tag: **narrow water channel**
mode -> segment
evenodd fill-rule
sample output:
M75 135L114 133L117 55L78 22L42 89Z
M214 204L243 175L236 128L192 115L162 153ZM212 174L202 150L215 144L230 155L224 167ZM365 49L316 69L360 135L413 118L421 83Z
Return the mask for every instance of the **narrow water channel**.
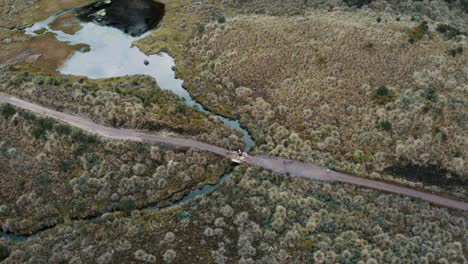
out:
M163 52L153 55L147 55L134 46L133 42L145 37L152 32L149 32L138 37L134 37L124 33L116 28L103 26L90 22L80 22L82 29L71 35L61 31L53 30L48 25L64 12L62 12L36 24L29 28L25 29L26 34L37 35L35 32L42 29L55 34L58 40L72 44L88 44L91 50L87 52L76 52L59 70L60 73L70 75L83 76L93 79L119 77L133 75L147 75L155 78L160 88L166 90L172 91L186 102L186 104L203 112L208 113L210 112L191 97L187 90L183 86L183 80L177 79L174 72L175 60L168 54ZM233 128L242 130L246 143L245 150L247 151L254 146L254 142L248 131L242 127L239 121L227 118L211 113L221 120L227 125ZM146 60L149 65L144 65Z
M147 75L155 78L160 88L165 90L169 90L173 92L185 101L187 105L205 113L213 114L227 125L233 128L242 130L246 144L245 151L247 152L256 144L248 131L242 127L239 121L227 118L210 112L193 98L183 86L183 80L177 79L174 72L175 60L168 54L163 52L155 55L146 55L133 45L134 42L152 33L150 32L137 37L126 34L118 29L91 22L80 22L82 28L73 35L67 34L61 31L53 30L48 25L65 12L74 12L70 10L56 14L43 21L37 23L25 30L25 34L34 35L41 30L54 33L58 40L72 44L87 44L91 49L87 52L76 52L58 71L63 74L87 77L91 79L96 79L137 75ZM232 173L226 173L213 185L206 185L198 189L193 190L177 201L165 206L149 206L148 211L177 206L192 199L211 192L217 189ZM0 237L13 241L24 241L35 236L20 236L8 233L0 232Z

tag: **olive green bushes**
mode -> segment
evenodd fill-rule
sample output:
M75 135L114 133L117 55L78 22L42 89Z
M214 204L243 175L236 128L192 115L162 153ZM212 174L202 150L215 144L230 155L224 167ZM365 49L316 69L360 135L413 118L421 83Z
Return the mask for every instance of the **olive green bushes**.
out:
M0 224L3 230L21 234L29 234L44 228L74 219L83 219L101 215L106 212L118 210L129 212L135 209L166 202L172 199L176 199L193 188L209 183L215 183L229 167L229 162L213 155L192 150L178 151L140 144L119 141L105 140L58 123L50 119L40 118L28 112L12 110L8 105L1 104L0 111L9 115L0 117Z
M262 14L278 16L288 16L303 15L316 9L341 10L352 11L357 8L390 14L396 17L403 16L412 16L414 20L426 18L436 21L448 23L452 23L461 28L467 28L468 24L468 2L464 0L456 1L435 0L431 1L411 1L389 0L384 1L368 0L350 0L336 1L314 0L248 0L232 0L227 2L235 10L241 13L248 14Z
M86 116L98 122L113 126L141 129L160 132L177 133L230 149L237 149L244 145L241 131L232 129L213 116L201 112L187 106L184 101L171 92L160 89L152 78L140 76L102 80L91 80L57 76L51 76L32 74L25 72L15 72L5 71L0 73L0 77L3 82L0 86L0 92L13 95L62 111L66 111Z
M466 45L466 41L452 42L432 30L422 35L418 42L408 44L408 30L420 24L405 17L398 21L385 17L387 23L376 23L375 14L358 11L353 13L316 11L311 15L299 17L237 16L222 24L215 22L207 25L202 37L192 39L188 57L202 58L192 77L187 80L188 89L207 106L221 113L238 117L253 133L260 153L310 161L360 175L380 178L394 181L393 177L384 175L384 168L409 164L425 167L437 165L449 172L436 176L442 179L454 177L466 183L468 172L466 161L466 121L467 103L463 94L466 90L468 56L464 53L453 58L445 51L454 45ZM446 190L462 198L466 198L466 185L454 185ZM408 183L421 188L421 183ZM439 188L427 186L431 191Z
M466 244L468 239L466 213L431 206L426 203L395 195L382 193L347 185L323 183L277 175L264 171L241 166L235 169L234 174L221 188L208 196L199 198L181 206L159 211L134 211L131 218L120 214L109 214L97 222L82 221L60 226L23 244L11 245L11 257L4 263L26 262L34 257L50 263L56 261L79 263L103 263L98 260L106 256L110 262L173 263L234 263L388 263L466 263Z

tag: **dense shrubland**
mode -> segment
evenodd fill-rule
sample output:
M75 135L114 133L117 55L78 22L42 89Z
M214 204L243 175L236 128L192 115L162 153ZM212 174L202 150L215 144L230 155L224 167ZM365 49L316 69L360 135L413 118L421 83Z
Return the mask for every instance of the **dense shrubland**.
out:
M272 174L266 171L243 167L238 167L231 178L218 190L208 196L199 198L179 207L157 211L134 211L130 218L120 214L109 214L93 222L82 221L60 226L24 243L10 245L11 256L4 263L26 263L33 260L50 263L188 263L316 263L466 263L466 247L468 240L467 213L430 206L426 203L395 195L381 193L346 185L322 183Z
M81 219L99 215L105 212L117 210L127 211L152 205L175 198L192 189L208 182L213 183L229 168L229 162L213 155L191 150L173 150L140 144L118 141L105 140L46 118L41 118L24 111L19 111L7 104L0 104L0 225L4 231L26 234L72 219Z
M460 34L455 41L434 30L439 24L415 22L408 17L401 17L398 22L390 15L382 15L386 23L376 21L377 14L358 11L353 13L317 11L309 16L297 17L237 16L224 23L213 22L206 26L202 36L191 39L188 58L200 58L193 72L193 77L187 74L187 88L207 106L227 115L237 116L253 133L258 145L257 152L290 158L306 160L360 175L398 181L421 187L422 183L409 183L401 179L386 175L385 169L392 166L413 166L421 171L435 166L445 173L436 176L441 179L456 178L459 183L445 189L461 198L466 198L467 162L467 104L465 96L468 81L467 52L453 57L446 51L452 48L467 46L467 38ZM437 186L429 187L433 181L427 184L429 189L440 192Z
M466 198L467 165L466 114L467 103L464 96L467 80L467 40L465 31L466 13L457 12L460 1L443 2L433 1L421 8L417 2L397 2L387 5L381 1L370 1L369 7L355 10L343 8L328 12L319 8L313 1L227 1L228 19L216 19L216 15L206 16L194 16L184 13L191 9L213 14L221 11L198 4L177 2L177 12L165 19L161 29L139 43L146 52L153 53L163 49L176 55L178 72L192 94L207 107L222 114L238 118L252 131L257 142L257 153L306 160L360 175L399 182L436 191L441 191L435 182L442 183L444 190L461 198ZM402 168L415 168L410 173L437 171L438 180L395 174ZM184 37L161 36L177 28L184 32ZM281 16L294 9L295 17ZM327 1L325 4L335 6L344 4ZM270 14L275 16L255 15L251 14ZM238 15L238 11L248 15Z
M395 16L412 16L416 19L427 18L435 21L452 23L460 28L468 28L468 1L464 0L426 0L422 1L414 0L407 1L393 0L334 0L332 1L322 0L231 0L227 2L244 14L264 14L278 16L286 16L303 15L316 9L342 10L351 11L356 8L386 13Z
M67 77L32 74L25 72L18 72L2 71L0 75L1 80L0 91L12 95L16 95L22 98L63 111L84 115L98 122L113 126L143 129L153 131L175 132L230 149L237 149L244 145L242 132L230 128L214 117L200 112L186 105L184 101L171 92L160 89L152 78L140 76L102 80L92 80Z
M467 153L467 66L466 13L461 13L465 1L378 1L356 0L334 1L257 0L247 1L167 1L167 14L161 28L135 44L149 53L167 50L177 58L177 71L197 97L210 108L227 115L238 117L253 133L257 142L257 153L306 160L360 175L394 181L438 191L436 184L466 199ZM0 239L0 261L7 257L6 263L261 263L466 263L468 230L466 213L431 206L425 202L348 185L314 182L240 166L217 192L179 207L158 211L134 210L165 201L205 182L214 182L228 167L227 161L196 151L177 151L136 144L104 140L3 104L0 109L0 223L2 229L26 234L50 225L59 225L22 243ZM95 81L7 72L2 72L0 90L61 110L77 113L106 124L143 129L174 131L225 147L237 148L241 142L240 134L227 129L216 120L187 108L173 95L159 90L149 78L137 77ZM432 170L441 181L408 175L408 179L427 183L409 182L397 176L407 172ZM314 11L317 3L327 5L333 12ZM76 220L117 210L91 220ZM362 8L356 12L345 5ZM450 181L459 186L442 186ZM246 15L237 17L238 10ZM274 17L256 14L279 15Z

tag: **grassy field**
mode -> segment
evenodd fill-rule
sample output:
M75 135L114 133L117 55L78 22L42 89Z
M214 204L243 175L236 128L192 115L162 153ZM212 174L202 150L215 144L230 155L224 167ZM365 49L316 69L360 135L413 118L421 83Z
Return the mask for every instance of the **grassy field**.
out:
M164 0L167 12L160 28L134 44L148 54L165 51L176 57L178 74L191 93L209 109L239 119L252 133L256 141L255 153L309 161L362 176L400 183L467 199L467 124L468 42L463 30L468 22L462 1L398 1L346 0L342 1L262 0L241 1L189 0ZM240 165L218 191L177 207L158 211L138 210L149 205L168 201L204 183L216 181L229 167L228 161L197 151L178 151L101 139L5 105L0 105L0 169L0 192L0 226L5 230L25 235L49 226L55 226L27 241L17 242L0 238L0 262L5 263L258 263L466 263L468 238L467 213L438 207L416 200L348 185L309 181ZM53 47L58 53L36 50L24 57L25 63L0 72L0 92L11 94L63 111L78 113L105 124L182 135L235 150L243 143L240 133L224 126L216 119L188 108L173 94L160 90L151 78L139 76L96 81L55 75L54 71L74 50L49 35L32 39L10 28L25 27L58 11L89 2L46 0L38 1L0 0L0 65L32 48ZM82 219L103 214L95 220Z
M273 175L268 172L239 166L222 188L208 196L181 206L161 211L134 211L130 217L122 213L109 214L95 222L81 221L65 224L24 243L10 245L11 257L4 263L14 263L32 261L86 263L188 263L245 263L367 263L466 263L466 245L468 237L466 219L467 215L435 207L395 195L384 194L347 185L320 183L278 175Z
M462 35L450 40L438 31L440 23L411 21L410 17L398 18L365 11L343 12L316 11L310 15L290 17L277 17L261 15L241 15L228 19L226 23L213 22L207 25L201 36L191 40L186 57L200 59L187 81L187 88L204 104L221 113L238 117L253 132L259 146L256 152L310 161L360 175L392 179L384 175L386 168L412 166L421 171L433 166L444 172L435 177L441 177L440 183L455 177L454 189L462 183L466 186L468 167L465 162L467 154L466 122L467 104L465 95L466 87L467 43ZM463 187L458 189L460 197L467 197ZM420 180L428 185L438 185L424 179Z
M0 43L1 47L0 54L0 67L3 64L16 64L16 66L30 71L50 73L56 73L56 69L62 65L75 51L80 49L83 45L70 45L58 41L53 34L49 33L35 37L24 34L21 30L30 26L36 22L44 20L57 12L81 6L91 2L90 0L44 0L40 1L34 0L30 1L16 0L0 0ZM72 29L64 29L68 31Z
M171 2L161 28L137 44L148 54L165 50L177 57L177 72L186 82L187 89L208 108L220 114L239 118L253 133L257 141L257 153L274 155L310 161L355 174L397 182L434 191L445 191L461 198L465 198L468 167L465 162L467 145L466 135L466 101L464 95L466 87L467 42L459 28L463 28L465 14L449 8L438 14L432 7L421 11L411 8L405 11L382 13L379 5L371 4L369 10L338 8L334 11L309 0L306 6L302 1L284 1L278 6L271 1L227 2L224 6L202 5L181 1ZM395 9L402 10L400 5L396 4ZM283 4L290 8L278 8Z
M0 92L7 94L16 95L25 99L60 110L74 113L86 116L100 123L118 127L136 128L161 133L177 134L183 137L189 137L230 149L239 149L245 144L241 130L232 129L213 116L205 114L187 106L181 99L171 92L160 89L154 79L143 76L124 77L101 80L92 80L78 77L37 74L25 72L0 71L0 78L3 82L0 86Z

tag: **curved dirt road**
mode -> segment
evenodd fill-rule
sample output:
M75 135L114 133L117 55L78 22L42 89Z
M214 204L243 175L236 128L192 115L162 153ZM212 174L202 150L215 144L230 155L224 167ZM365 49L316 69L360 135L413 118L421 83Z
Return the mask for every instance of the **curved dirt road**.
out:
M468 211L468 203L451 199L436 195L419 191L413 189L345 174L333 171L328 171L326 168L311 164L297 161L260 156L246 157L246 161L253 165L265 168L277 173L288 174L300 177L324 181L341 182L408 196L421 199L437 205ZM165 145L177 148L192 148L211 152L229 158L235 157L237 153L215 146L190 139L151 134L130 129L116 128L109 127L98 124L88 119L74 115L56 111L28 102L12 96L4 96L0 95L0 102L8 103L20 108L67 123L88 132L97 134L108 138L146 143L150 144Z

